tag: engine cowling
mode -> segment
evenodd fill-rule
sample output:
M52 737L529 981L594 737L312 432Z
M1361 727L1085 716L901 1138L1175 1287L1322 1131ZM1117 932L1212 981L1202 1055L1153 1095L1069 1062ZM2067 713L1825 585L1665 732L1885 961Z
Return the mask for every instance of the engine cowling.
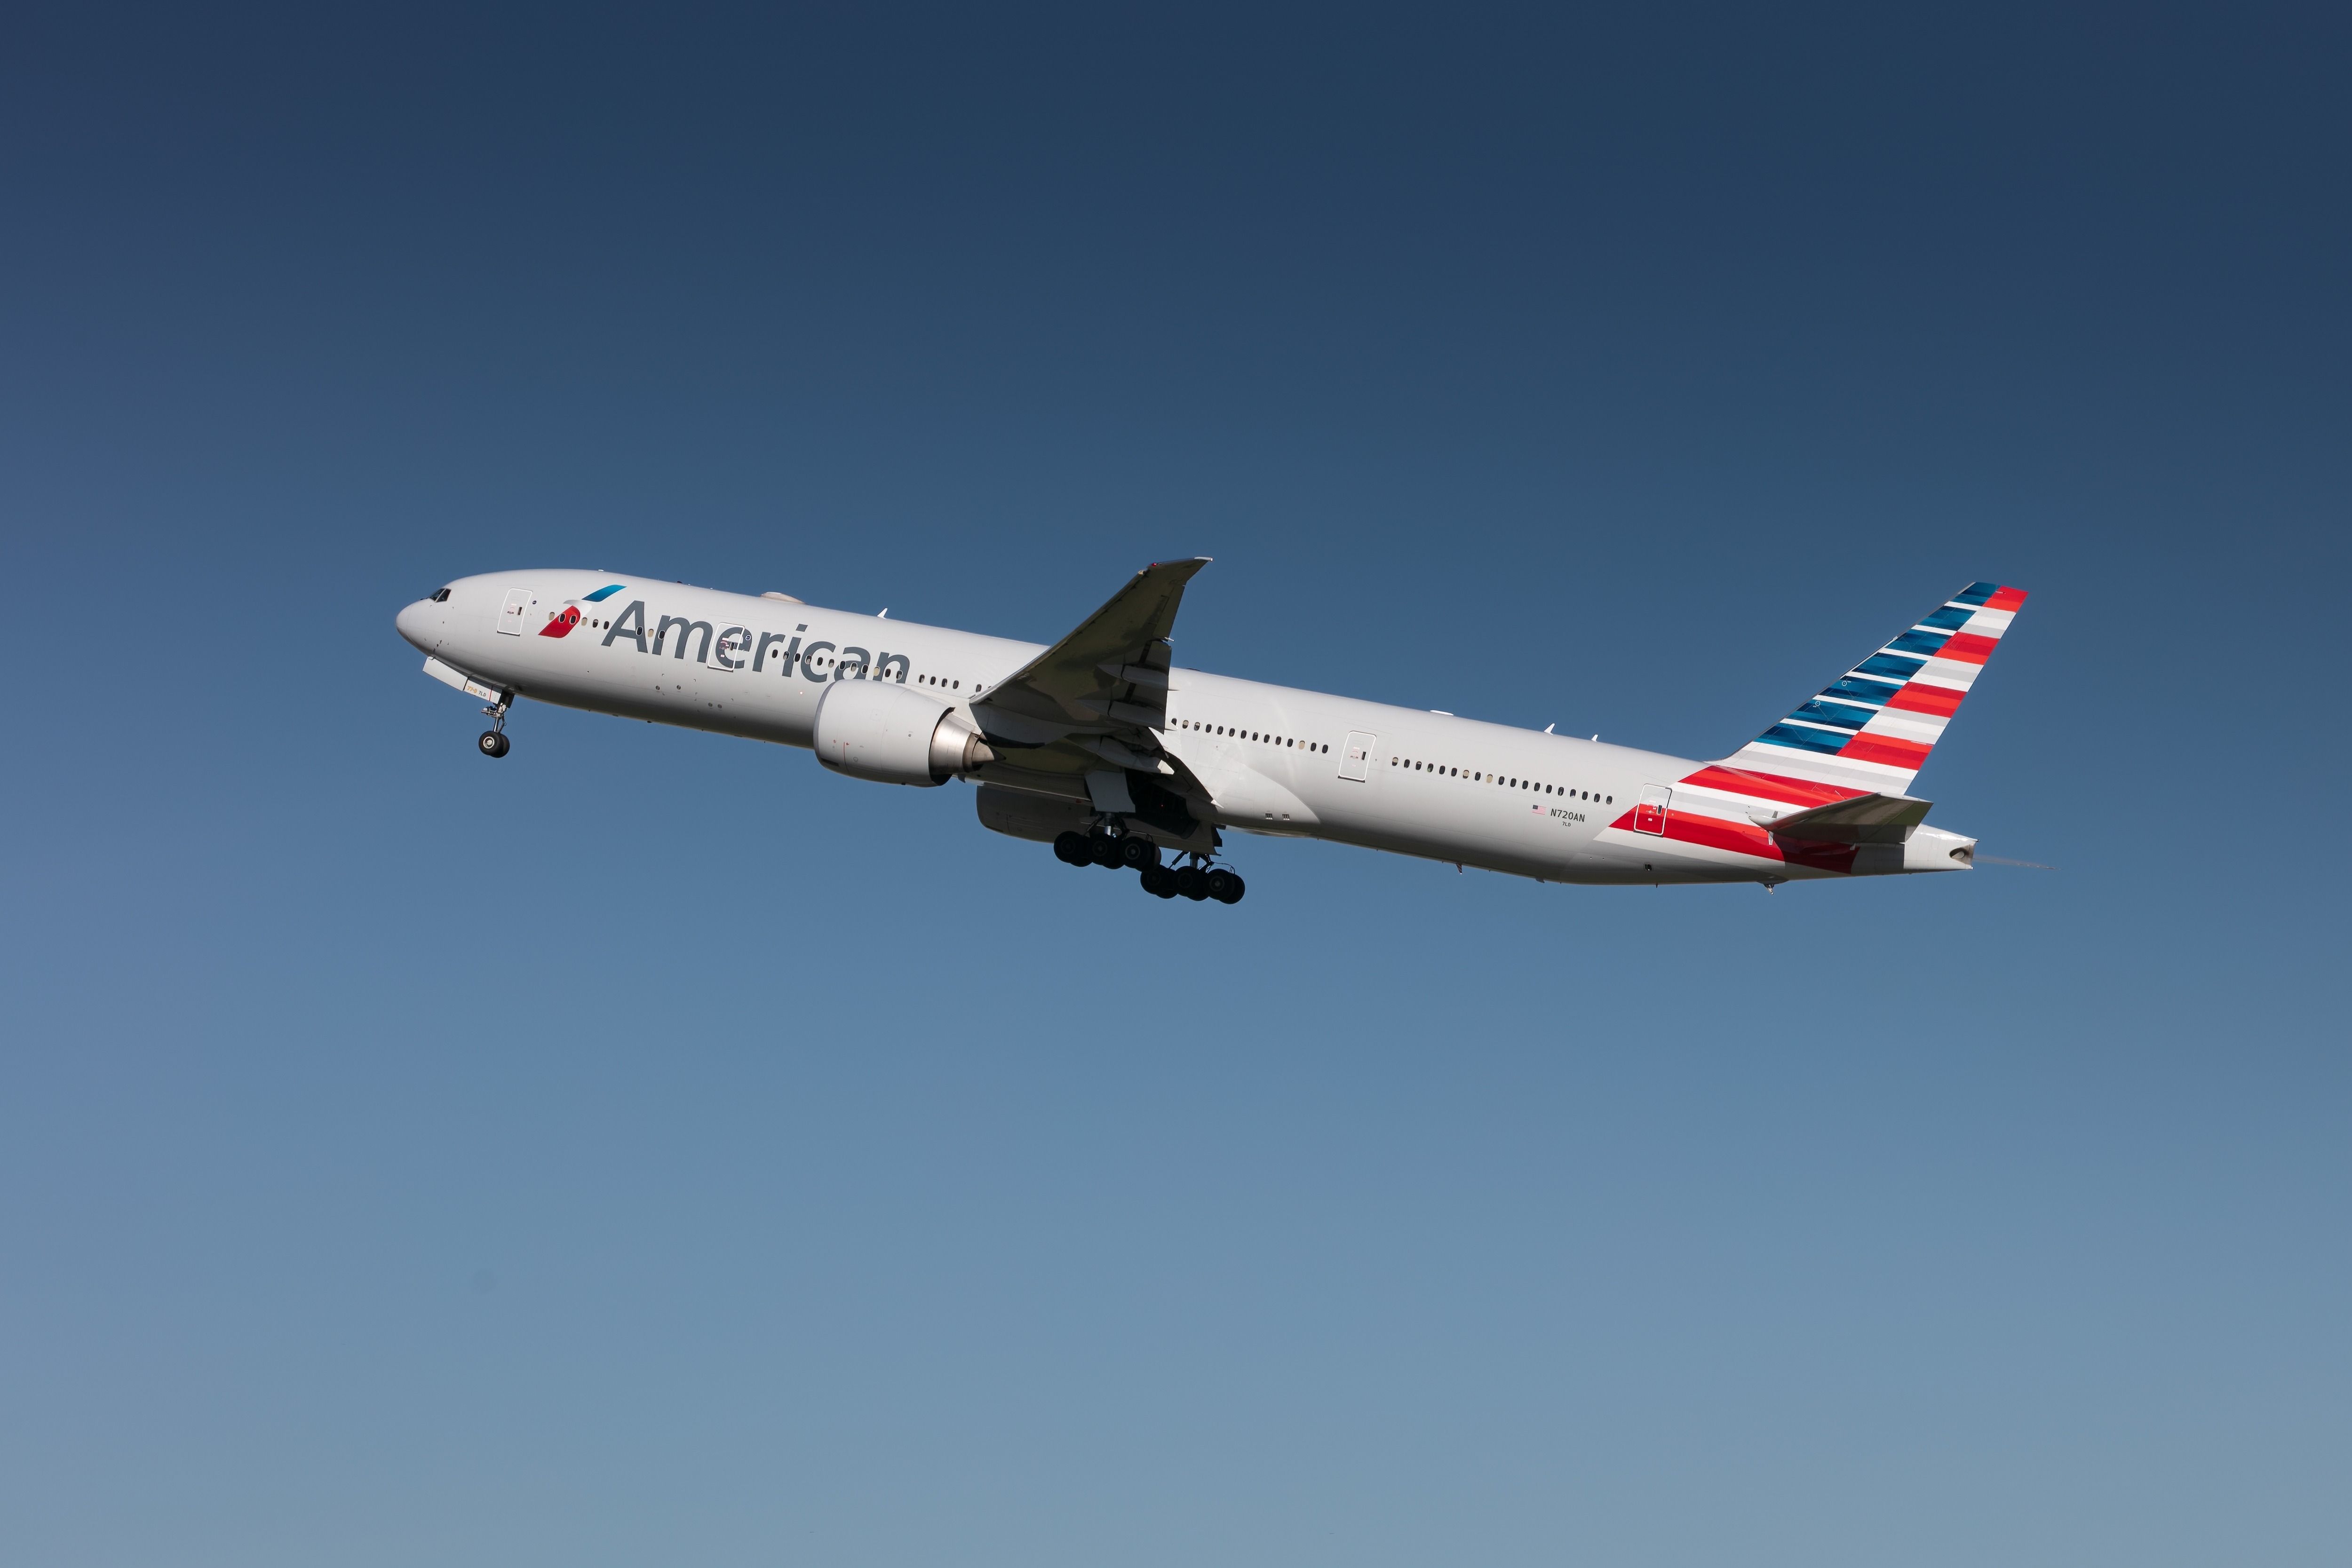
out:
M835 771L866 780L922 787L941 785L951 778L970 773L995 758L969 719L959 710L921 693L888 681L852 680L831 683L821 698L814 719L814 746L820 764Z

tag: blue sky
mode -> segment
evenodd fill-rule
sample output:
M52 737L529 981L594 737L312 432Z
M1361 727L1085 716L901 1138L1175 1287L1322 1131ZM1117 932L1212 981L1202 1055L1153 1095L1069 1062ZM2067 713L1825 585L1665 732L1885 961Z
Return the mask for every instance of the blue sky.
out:
M1926 18L1852 6L1795 19L1709 11L1639 23L1540 10L688 12L79 10L28 19L0 63L0 514L16 632L0 986L0 1555L42 1563L2174 1563L2333 1559L2352 1530L2344 885L2339 607L2348 549L2346 26L2307 10L2011 10ZM1244 905L1171 907L977 827L968 792L857 786L791 750L528 707L503 763L473 755L473 706L419 674L391 615L450 576L525 563L594 566L1050 640L1149 559L1200 553L1178 652L1192 665L1706 757L1726 754L1954 588L1990 577L2034 595L1917 787L1986 852L2060 868L1783 891L1557 889L1319 845L1243 841Z

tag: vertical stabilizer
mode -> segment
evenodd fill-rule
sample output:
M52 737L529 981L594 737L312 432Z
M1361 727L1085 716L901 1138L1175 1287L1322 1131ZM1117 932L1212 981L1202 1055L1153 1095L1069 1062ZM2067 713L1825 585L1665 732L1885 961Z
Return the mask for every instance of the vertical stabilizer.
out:
M1776 779L1832 787L1832 799L1848 791L1905 795L2028 594L2023 590L1978 581L1911 627L1716 768Z

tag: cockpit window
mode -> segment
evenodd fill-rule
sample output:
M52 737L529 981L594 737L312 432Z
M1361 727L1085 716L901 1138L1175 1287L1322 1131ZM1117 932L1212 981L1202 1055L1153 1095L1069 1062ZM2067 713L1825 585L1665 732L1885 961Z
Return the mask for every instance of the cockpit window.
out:
M451 591L450 588L445 587L430 596L430 601L436 602L445 602L449 599Z

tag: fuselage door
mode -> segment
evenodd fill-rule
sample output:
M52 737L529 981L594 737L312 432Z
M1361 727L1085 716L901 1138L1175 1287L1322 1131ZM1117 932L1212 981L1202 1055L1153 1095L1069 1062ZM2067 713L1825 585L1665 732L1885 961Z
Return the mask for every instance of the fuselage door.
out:
M722 629L713 642L709 667L715 670L730 671L740 670L747 665L751 656L751 648L756 635L750 629L730 625Z
M1644 786L1633 814L1633 826L1636 831L1664 835L1673 789L1665 785L1650 784Z
M531 591L517 588L508 591L498 618L496 629L499 633L520 636L523 632L525 621L533 600Z
M1377 744L1377 736L1367 732L1349 732L1338 777L1342 779L1356 781L1369 781L1370 771Z

